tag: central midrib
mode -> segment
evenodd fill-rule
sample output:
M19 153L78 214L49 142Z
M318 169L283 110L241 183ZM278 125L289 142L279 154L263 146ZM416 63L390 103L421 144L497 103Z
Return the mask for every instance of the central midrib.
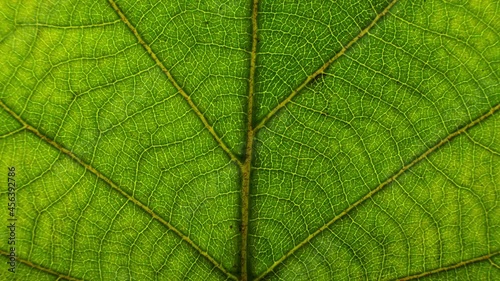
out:
M352 39L339 51L314 72L310 75L282 101L276 106L261 120L254 127L253 122L253 114L254 100L253 102L258 37L258 25L257 21L258 11L258 0L254 0L252 8L252 46L250 64L247 113L247 132L244 164L240 165L242 181L241 198L241 246L240 271L241 273L240 280L245 281L249 280L248 271L248 230L250 198L250 181L252 168L253 144L256 133L265 126L270 119L279 111L283 108L300 92L312 81L318 76L325 72L329 67L361 38L368 34L369 30L373 28L380 19L385 16L398 0L393 0L379 13L375 17L364 29ZM260 279L272 270L288 256L285 255L275 263L262 274L256 278ZM296 250L295 247L291 250Z
M250 62L247 109L247 130L245 154L245 159L241 168L242 185L241 194L241 225L240 229L241 233L240 264L240 271L241 273L240 280L244 281L248 281L248 233L249 219L250 187L251 171L253 151L253 144L255 133L253 125L254 90L255 84L254 80L255 76L257 51L258 35L257 36L258 28L257 18L258 14L258 0L254 0L252 7L252 46L250 58Z

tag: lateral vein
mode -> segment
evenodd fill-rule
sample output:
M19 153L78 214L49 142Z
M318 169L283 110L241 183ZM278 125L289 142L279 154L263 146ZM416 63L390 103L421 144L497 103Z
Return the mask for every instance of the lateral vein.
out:
M488 260L497 255L500 254L500 250L489 254L468 260L464 261L448 266L439 268L418 274L400 278L397 280L404 281L416 279L430 275L450 270L455 269L474 263L483 261Z
M232 279L237 280L237 278L224 268L221 263L218 262L205 251L196 244L191 239L148 207L138 200L126 192L110 179L89 164L85 162L71 151L61 145L43 134L38 130L29 124L13 111L4 103L0 100L0 106L8 113L20 123L22 124L25 129L31 132L52 146L68 156L86 169L105 182L111 187L137 206L150 215L173 232L197 251L217 268Z
M147 42L141 36L136 28L134 27L114 0L108 0L111 6L121 19L134 35L138 41L143 47L158 66L181 95L187 102L192 109L202 122L206 128L211 134L221 148L225 151L232 161L234 161L239 167L243 166L241 162L218 135L212 126L205 117L198 107L194 103L191 98L177 82L170 72L165 66L159 59Z
M409 169L428 157L432 153L453 139L481 122L491 116L500 109L500 103L499 103L484 114L463 127L453 132L423 153L408 164L404 166L396 173L375 188L360 199L352 204L339 214L311 234L305 239L272 264L271 266L255 279L255 281L260 280L269 273L273 271L276 267L317 236L332 225L334 223L367 200L373 197L377 193L394 181Z
M24 264L28 266L49 274L53 275L58 277L58 280L63 279L69 280L72 281L83 281L83 279L79 279L60 273L48 268L43 267L30 261L17 257L16 256L16 261ZM0 254L9 257L9 253L3 250L0 250Z
M366 35L377 23L381 18L385 16L398 0L393 0L383 11L376 15L373 21L356 36L349 42L337 53L319 68L311 75L307 76L307 78L294 90L289 94L289 96L282 101L267 114L259 123L253 130L257 131L262 128L278 111L284 107L302 90L312 81L319 75L325 72L328 67L340 57L349 49L360 39Z

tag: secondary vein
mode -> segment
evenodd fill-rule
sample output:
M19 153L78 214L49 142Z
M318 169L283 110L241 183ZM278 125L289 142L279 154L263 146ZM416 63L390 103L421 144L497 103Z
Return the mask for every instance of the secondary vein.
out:
M16 257L16 261L24 264L28 266L36 269L41 271L58 277L58 279L56 280L64 279L72 281L83 281L83 279L74 278L74 277L60 273L48 268L43 267L28 260L23 259L19 257ZM9 257L9 253L5 251L1 250L0 249L0 254Z
M251 19L252 23L252 48L250 56L250 65L248 90L247 113L247 133L245 155L245 160L241 168L242 183L241 200L241 246L240 269L241 273L240 280L247 281L249 277L248 274L248 239L250 188L251 170L253 150L254 133L253 124L253 105L255 82L255 76L258 38L257 34L258 30L257 15L258 17L258 0L254 0L252 6L252 15Z
M271 266L255 279L255 281L261 280L265 276L271 272L280 264L313 239L325 230L329 228L330 226L367 200L373 197L377 193L394 181L409 169L428 157L428 156L439 148L446 144L456 137L464 133L468 130L494 114L496 111L500 110L500 103L499 103L484 114L463 127L451 133L408 164L402 167L399 171L383 182L360 199L352 204L332 219L312 233L305 239L294 247L284 255L273 263Z
M211 256L207 252L202 249L188 237L144 204L129 194L121 188L110 179L89 164L85 162L71 151L61 145L40 132L39 130L29 124L13 111L4 103L0 100L0 106L15 119L22 124L25 129L29 131L78 163L99 178L108 184L108 185L151 216L169 229L186 242L216 267L230 278L236 280L237 278L233 275Z
M373 21L356 36L349 42L337 53L319 68L312 74L310 75L295 89L282 101L267 114L259 123L253 130L257 131L262 128L278 111L284 107L302 90L312 81L319 75L325 72L328 67L340 57L349 49L360 39L366 35L377 23L381 18L385 16L398 0L393 0L383 11L376 15Z
M177 82L174 78L170 72L165 66L159 59L155 53L146 41L142 37L139 33L137 29L134 27L114 0L108 0L111 6L121 19L134 35L138 41L143 47L153 60L159 67L173 85L181 95L187 102L218 144L237 165L241 167L242 163L217 134L212 126L205 117L198 107L194 103L191 98Z
M399 279L397 280L404 281L416 279L441 272L459 268L470 264L487 260L499 254L500 254L500 250L483 256L464 261L448 266L439 268L418 274L405 277Z

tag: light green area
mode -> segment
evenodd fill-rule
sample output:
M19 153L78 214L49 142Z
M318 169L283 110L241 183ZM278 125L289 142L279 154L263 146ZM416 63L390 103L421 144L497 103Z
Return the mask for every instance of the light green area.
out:
M425 280L500 280L500 253L500 237L500 92L499 1L398 0L392 7L389 1L259 1L255 85L248 85L252 36L252 1L116 1L133 31L108 1L0 1L0 169L0 252L0 280L226 280L240 276L241 167L228 155L197 115L201 113L229 150L243 162L247 131L247 107L249 86L254 86L254 124L259 122L337 52L343 54L275 114L255 135L250 187L249 280L387 280L428 273ZM17 198L17 241L18 267L15 276L7 271L7 168L11 166L16 166ZM143 40L197 107L193 109L137 37ZM364 35L346 50L341 50L360 34ZM373 196L361 199L375 189ZM363 32L375 20L375 26Z

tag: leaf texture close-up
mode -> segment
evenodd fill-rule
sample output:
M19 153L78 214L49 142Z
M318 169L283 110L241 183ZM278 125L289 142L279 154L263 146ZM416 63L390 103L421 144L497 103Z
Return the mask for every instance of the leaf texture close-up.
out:
M358 280L500 280L500 0L235 0L153 1L131 0L0 0L0 232L0 280Z

